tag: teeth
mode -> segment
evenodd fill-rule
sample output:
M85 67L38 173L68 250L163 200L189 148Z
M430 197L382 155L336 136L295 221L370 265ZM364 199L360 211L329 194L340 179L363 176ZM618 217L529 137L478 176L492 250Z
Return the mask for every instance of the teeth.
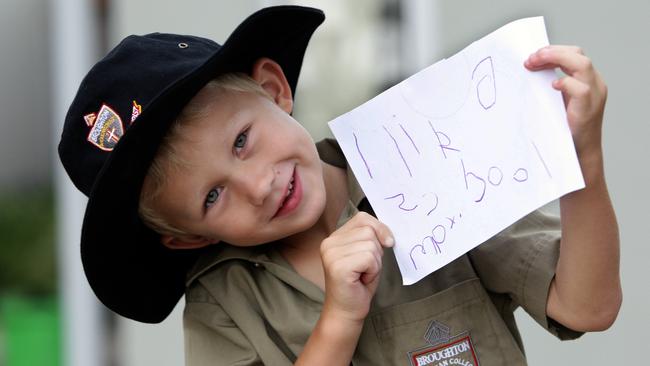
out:
M293 177L292 177L289 183L288 188L286 195L287 196L288 196L292 193L293 189L293 184L294 180Z
M293 191L294 186L293 185L294 181L293 177L292 177L288 185L288 189L286 193L285 198L289 196L290 196Z

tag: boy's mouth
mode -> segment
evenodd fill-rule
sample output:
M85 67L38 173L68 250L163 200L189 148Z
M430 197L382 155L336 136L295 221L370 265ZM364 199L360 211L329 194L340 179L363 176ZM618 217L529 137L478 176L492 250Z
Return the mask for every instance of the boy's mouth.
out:
M300 179L295 169L294 168L293 174L289 181L284 194L284 199L280 203L278 210L274 216L275 217L282 216L291 212L297 207L301 200L302 196L302 189Z

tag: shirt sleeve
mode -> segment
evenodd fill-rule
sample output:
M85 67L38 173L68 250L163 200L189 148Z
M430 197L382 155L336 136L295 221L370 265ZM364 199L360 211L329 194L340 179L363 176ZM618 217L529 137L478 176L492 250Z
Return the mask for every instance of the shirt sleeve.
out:
M250 365L264 365L252 344L223 309L205 290L194 288L191 295L187 297L183 318L183 323L185 343L185 361L187 366Z
M539 324L560 339L574 339L583 334L569 329L547 317L546 308L548 294L551 282L554 277L558 258L561 233L560 221L559 217L536 210L469 252L469 256L483 284L488 291L504 294L508 294L515 304L519 305Z

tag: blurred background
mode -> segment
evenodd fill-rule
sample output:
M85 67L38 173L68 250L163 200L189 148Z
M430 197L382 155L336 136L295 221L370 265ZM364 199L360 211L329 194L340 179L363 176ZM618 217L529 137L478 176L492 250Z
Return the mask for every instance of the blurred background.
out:
M530 365L647 364L645 337L650 324L649 247L645 245L649 200L646 194L650 180L648 107L650 103L650 1L593 2L588 0L527 2L512 0L361 0L295 1L249 0L228 1L92 0L0 0L0 221L0 365L116 365L183 365L182 303L162 325L145 325L115 317L98 304L84 280L77 249L85 201L62 172L55 151L65 112L85 71L124 36L158 31L201 35L221 42L244 17L262 7L281 4L301 4L323 8L328 19L315 34L308 49L296 97L297 106L294 116L310 130L316 139L330 135L326 122L366 101L383 90L437 60L452 55L470 43L510 21L522 17L544 15L551 43L581 45L610 86L604 128L605 170L621 231L624 303L616 324L607 332L587 334L577 341L561 342L544 332L520 310L517 314Z

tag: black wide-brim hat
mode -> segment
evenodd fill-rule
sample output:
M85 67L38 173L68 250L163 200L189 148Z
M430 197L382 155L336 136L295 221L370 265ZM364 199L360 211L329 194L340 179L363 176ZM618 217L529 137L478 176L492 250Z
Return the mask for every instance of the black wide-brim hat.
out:
M138 204L143 180L160 143L169 127L186 104L206 83L218 75L229 72L250 72L255 61L262 57L269 57L280 64L294 93L305 50L312 34L325 18L321 10L297 6L280 6L263 9L251 15L238 26L223 45L199 37L159 33L127 37L92 68L83 81L66 117L59 148L59 155L66 170L76 187L88 196L81 237L81 257L86 276L97 297L110 309L121 315L141 322L156 323L165 319L184 293L186 273L201 251L197 250L171 250L160 244L160 236L145 226L138 215Z

